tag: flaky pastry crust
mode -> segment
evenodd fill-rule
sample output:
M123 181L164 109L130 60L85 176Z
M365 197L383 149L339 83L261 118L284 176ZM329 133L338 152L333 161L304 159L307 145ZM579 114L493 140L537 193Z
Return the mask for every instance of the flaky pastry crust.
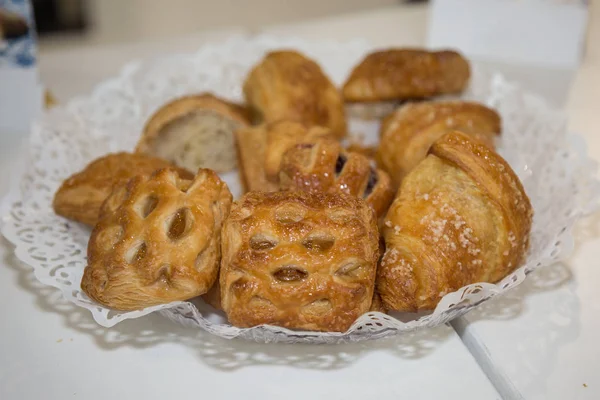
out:
M507 163L495 152L470 136L452 131L436 141L423 161L407 175L387 215L383 233L386 244L386 251L378 270L377 287L385 306L390 310L407 311L432 310L443 296L469 284L479 282L497 282L522 264L528 248L533 212L530 202L518 178Z
M373 167L368 158L358 153L346 152L338 142L332 139L326 138L303 142L289 149L283 156L280 167L280 187L284 190L300 190L312 193L324 191L342 193L362 198L372 207L378 217L383 216L392 201L394 192L391 187L390 179L385 172Z
M301 142L313 140L320 137L327 137L331 135L330 130L322 127L314 126L309 128L300 123L292 121L279 121L269 124L265 124L236 131L236 139L240 171L240 178L245 191L263 191L267 192L279 190L279 168L283 155L288 149Z
M377 154L378 165L390 175L395 188L399 187L400 183L405 175L421 161L425 158L430 147L436 140L451 130L458 130L476 138L488 146L493 148L495 139L501 130L501 120L499 115L493 110L479 103L460 101L447 101L443 102L422 102L406 104L390 115L383 121L380 134L380 143Z
M323 72L316 62L295 51L274 51L267 54L263 60L254 67L244 82L243 89L248 106L252 109L258 122L273 122L281 120L291 120L300 122L308 126L316 125L329 128L334 136L340 138L346 135L346 125L344 105L340 93Z
M343 87L343 95L346 102L376 102L430 97L442 94L458 93L464 90L470 78L470 69L468 61L459 53L447 50L434 52L418 49L390 49L371 53L366 56L361 63L354 68Z
M220 236L222 224L228 213L232 198L228 188L212 170L201 169L193 180L182 179L174 170L163 169L150 176L137 176L124 185L117 187L102 206L100 220L94 229L88 244L88 265L85 269L81 284L83 291L91 298L104 306L120 310L135 310L179 300L186 300L205 293L212 286L218 275L220 256Z
M116 185L123 184L136 175L149 175L159 169L170 167L178 171L181 176L190 179L194 177L192 173L184 169L175 167L166 160L142 154L134 154L122 152L105 155L91 162L81 171L73 175L64 181L56 193L53 202L54 211L59 215L92 226L96 224L101 206Z
M313 193L284 191L268 193L250 192L234 203L230 216L224 224L222 235L223 252L220 279L222 306L232 324L241 327L271 324L296 329L323 331L345 331L362 314L369 310L373 296L373 286L378 255L378 233L375 215L363 200L349 196L330 193Z

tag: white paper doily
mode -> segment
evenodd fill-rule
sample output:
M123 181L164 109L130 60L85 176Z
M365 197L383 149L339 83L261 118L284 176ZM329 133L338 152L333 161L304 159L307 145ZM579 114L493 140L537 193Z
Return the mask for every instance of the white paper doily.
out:
M262 341L329 343L373 339L442 324L463 314L480 303L520 284L533 269L552 263L567 255L573 246L572 231L575 220L596 208L600 195L595 163L587 158L585 144L582 139L567 133L564 115L550 107L540 98L524 92L498 75L484 73L475 67L470 89L463 97L482 102L499 110L503 120L503 132L499 150L521 178L535 210L530 251L525 264L497 284L482 283L472 284L443 297L435 311L421 316L373 313L362 315L346 333L301 332L270 326L241 329L232 326L200 301L171 303L133 312L115 312L91 302L79 287L86 259L89 228L54 215L51 208L52 195L66 177L84 167L89 161L106 153L121 150L132 150L146 120L157 107L177 96L205 91L237 101L242 100L241 83L249 69L268 49L295 48L316 59L336 84L341 84L351 69L371 48L364 41L311 43L299 40L261 36L253 38L237 37L224 43L205 46L193 54L180 55L127 65L119 76L102 84L89 96L76 99L47 113L34 126L30 141L27 169L18 186L13 188L3 203L3 235L14 244L17 257L34 268L36 277L43 283L59 288L68 300L91 311L99 325L110 327L125 319L137 318L156 311L184 325L199 327L223 338L242 337ZM350 128L372 140L377 136L367 127L352 123ZM224 177L235 195L240 193L236 173Z

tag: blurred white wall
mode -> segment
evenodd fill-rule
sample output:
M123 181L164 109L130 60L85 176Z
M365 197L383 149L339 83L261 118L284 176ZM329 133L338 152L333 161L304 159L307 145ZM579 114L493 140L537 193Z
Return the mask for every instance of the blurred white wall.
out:
M353 12L379 7L399 4L401 0L216 0L87 0L92 27L88 39L97 42L107 42L149 40L175 36L199 31L232 27L242 27L255 30L264 25L285 23L310 18Z

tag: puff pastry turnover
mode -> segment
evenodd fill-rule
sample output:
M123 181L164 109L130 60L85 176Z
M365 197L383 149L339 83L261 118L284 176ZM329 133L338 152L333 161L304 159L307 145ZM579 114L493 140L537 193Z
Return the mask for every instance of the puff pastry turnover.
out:
M361 63L354 68L343 87L343 95L345 100L349 102L375 102L429 97L437 95L462 92L470 79L470 69L468 61L459 53L447 50L434 52L416 49L390 49L371 53L366 56Z
M218 98L208 93L198 95L182 97L166 104L153 114L145 126L141 137L136 148L136 152L149 154L166 159L179 166L195 171L201 168L209 168L219 172L225 172L236 168L236 157L233 131L250 125L245 110L240 106Z
M362 314L369 310L373 296L373 287L378 256L378 231L374 214L364 201L350 196L331 193L314 193L284 191L267 193L250 192L234 203L230 216L225 223L222 234L223 252L220 278L222 306L232 324L241 327L271 324L289 328L322 331L345 331Z
M92 226L96 224L101 206L115 186L126 182L136 175L148 175L161 168L171 167L177 170L182 177L191 179L194 175L185 169L173 167L168 161L158 158L142 154L134 154L122 152L106 155L95 160L88 165L84 169L65 180L56 193L53 202L54 211L59 215Z
M279 172L281 160L285 152L293 146L301 142L313 140L320 137L326 137L332 135L328 129L315 126L308 128L303 124L292 121L279 121L274 123L264 124L258 126L240 130L236 132L240 170L240 178L245 191L274 191L279 190Z
M257 122L274 122L280 120L292 120L304 123L308 126L316 125L330 128L335 137L343 137L346 133L346 125L344 107L340 93L314 61L295 51L275 51L267 54L263 60L253 68L243 85L243 89L247 103L254 113Z
M479 282L498 282L523 262L528 247L533 211L529 200L519 180L508 164L497 154L470 136L452 131L436 141L423 161L407 175L387 215L383 232L386 244L386 251L378 271L377 288L386 307L391 310L408 311L429 310L435 308L441 297L468 284Z
M407 173L426 157L428 149L436 140L449 131L455 129L472 136L481 141L489 147L494 147L494 142L501 129L501 123L500 116L493 110L481 104L462 101L451 101L449 102L423 102L406 104L390 115L383 121L380 134L380 144L377 155L377 159L381 168L388 172L396 189Z
M212 170L201 169L193 180L183 179L174 170L163 169L150 176L137 176L127 183L116 188L102 206L101 219L94 229L88 244L88 263L80 286L88 296L102 305L119 310L134 310L178 300L185 300L206 293L217 279L220 256L220 236L222 223L228 213L231 203L231 195L227 187Z
M325 138L309 142L303 142L289 149L283 156L280 167L280 187L284 190L299 190L313 193L323 191L344 193L362 198L372 207L378 217L383 216L392 201L394 192L391 187L390 179L386 173L373 167L368 158L360 154L344 151L339 142L332 139Z

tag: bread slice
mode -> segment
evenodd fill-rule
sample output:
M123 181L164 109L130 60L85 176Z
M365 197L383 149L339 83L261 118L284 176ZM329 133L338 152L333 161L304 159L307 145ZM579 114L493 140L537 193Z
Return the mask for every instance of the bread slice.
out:
M136 148L136 152L150 154L167 160L180 167L195 171L201 168L208 168L220 172L227 172L237 167L234 131L249 126L249 121L243 108L207 93L201 95L181 97L161 107L148 121Z

